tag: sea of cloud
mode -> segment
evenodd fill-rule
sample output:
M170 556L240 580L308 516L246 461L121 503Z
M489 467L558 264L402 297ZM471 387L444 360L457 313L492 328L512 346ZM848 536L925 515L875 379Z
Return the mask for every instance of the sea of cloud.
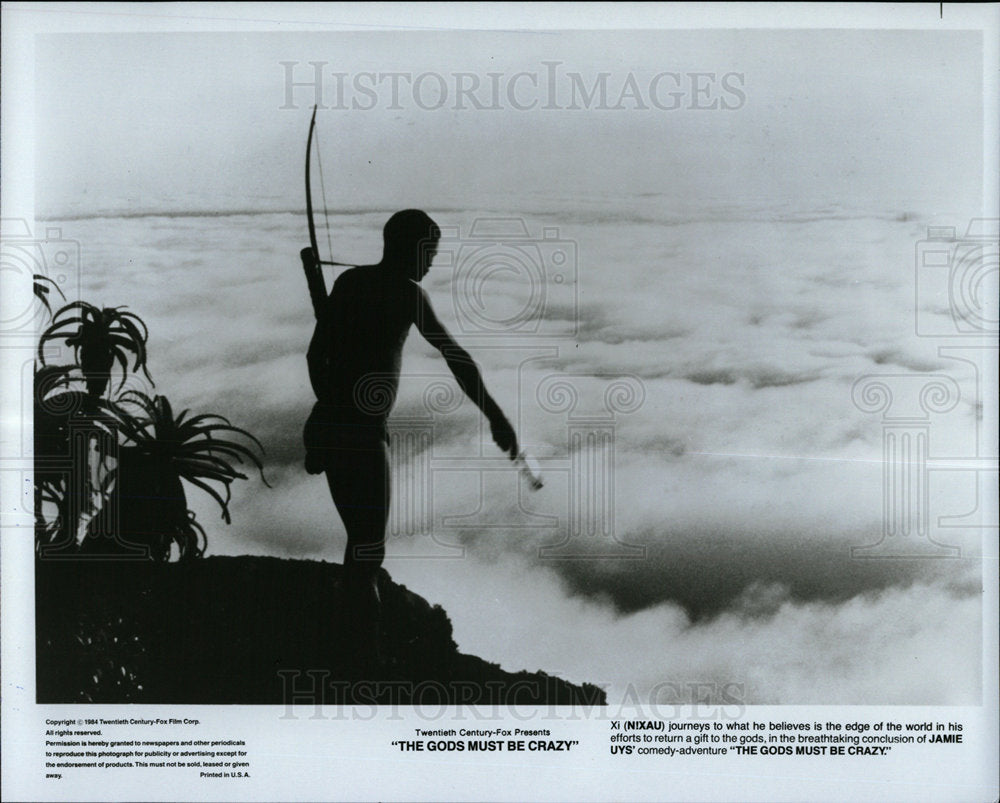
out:
M540 669L622 690L630 683L647 690L663 682L740 684L746 703L976 703L981 673L980 532L955 528L946 538L961 551L951 560L852 558L852 548L878 543L882 533L882 419L852 403L852 387L865 374L948 375L961 393L957 405L931 422L934 449L949 455L972 454L979 411L971 365L940 356L935 341L914 336L915 313L914 252L928 221L909 210L684 206L655 195L622 199L532 199L525 207L429 211L451 230L425 286L440 316L480 363L488 386L544 466L547 488L530 495L491 443L472 403L428 404L457 391L442 360L414 332L405 347L403 384L393 419L401 426L432 426L434 445L396 465L396 510L411 510L424 493L426 515L402 521L389 538L387 567L393 577L449 611L460 648L514 669ZM303 358L313 323L297 254L306 239L301 212L264 214L84 218L51 222L82 246L82 298L101 305L127 305L150 325L150 366L157 388L179 408L224 414L264 442L270 491L254 478L234 489L233 525L225 528L209 500L192 490L190 504L207 528L212 554L252 553L340 561L345 539L322 480L302 471L301 426L312 402ZM372 263L380 257L380 229L390 210L363 210L331 219L335 259ZM530 236L487 254L503 270L477 272L476 220L521 214ZM975 488L961 484L932 498L934 514L962 514L975 504ZM560 280L531 284L531 261L540 254L549 271L557 249L571 258ZM529 325L486 325L525 308L541 310L537 331Z

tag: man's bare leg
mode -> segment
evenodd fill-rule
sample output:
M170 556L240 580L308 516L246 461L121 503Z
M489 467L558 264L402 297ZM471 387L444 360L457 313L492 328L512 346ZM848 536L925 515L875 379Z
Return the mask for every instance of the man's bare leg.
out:
M390 470L387 444L379 438L366 443L341 445L334 449L327 470L327 478L332 497L347 532L348 539L344 557L344 571L350 593L361 597L356 600L360 608L379 606L377 576L385 555L385 534L390 502Z

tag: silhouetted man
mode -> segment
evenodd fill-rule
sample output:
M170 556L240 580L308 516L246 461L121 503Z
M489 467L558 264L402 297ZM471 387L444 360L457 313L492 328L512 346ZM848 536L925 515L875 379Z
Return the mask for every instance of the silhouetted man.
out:
M373 614L378 606L377 573L385 555L385 531L390 501L387 419L397 395L403 345L412 324L443 356L461 388L488 418L495 443L513 458L518 452L517 437L509 422L485 388L477 366L440 323L424 290L418 284L428 271L440 238L440 229L427 214L415 209L395 213L384 226L384 253L380 264L351 268L338 277L318 321L308 352L309 377L318 400L305 431L307 469L311 474L325 471L333 500L348 534L343 565L354 601Z

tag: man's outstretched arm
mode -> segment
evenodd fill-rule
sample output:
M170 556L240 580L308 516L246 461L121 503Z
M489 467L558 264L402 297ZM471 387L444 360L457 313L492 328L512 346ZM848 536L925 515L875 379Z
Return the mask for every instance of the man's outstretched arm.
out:
M471 357L452 337L438 319L423 289L417 286L418 302L417 327L425 339L442 354L461 389L481 410L490 422L492 435L497 445L513 459L518 454L518 442L513 428L502 411L487 391L478 367Z

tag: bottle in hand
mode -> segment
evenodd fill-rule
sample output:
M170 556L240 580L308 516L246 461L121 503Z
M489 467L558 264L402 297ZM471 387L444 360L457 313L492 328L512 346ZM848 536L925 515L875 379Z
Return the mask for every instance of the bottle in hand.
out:
M530 490L536 491L543 487L544 484L542 478L540 465L534 457L524 451L520 451L513 462L518 469L525 482Z

